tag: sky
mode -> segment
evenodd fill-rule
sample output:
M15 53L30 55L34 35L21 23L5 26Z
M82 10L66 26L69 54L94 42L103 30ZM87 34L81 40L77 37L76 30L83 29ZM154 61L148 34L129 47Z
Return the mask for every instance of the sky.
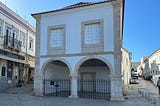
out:
M146 56L148 56L156 50L160 48L160 0L126 0L125 5L124 27L123 40L123 47L127 49L130 52L132 52L132 62L136 62L140 61L141 57ZM70 5L80 2L88 2L103 1L101 0L0 0L3 3L7 6L26 20L33 26L35 26L35 19L30 15L33 13L37 13L57 9Z

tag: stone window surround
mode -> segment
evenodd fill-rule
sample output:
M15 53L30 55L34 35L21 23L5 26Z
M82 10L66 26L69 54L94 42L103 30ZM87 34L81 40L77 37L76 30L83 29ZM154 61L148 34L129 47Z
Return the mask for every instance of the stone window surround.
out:
M48 31L47 42L48 40L47 45L47 53L48 55L55 54L64 54L65 53L66 43L66 25L64 24L60 24L62 25L58 25L50 26L48 27ZM50 41L51 34L51 30L54 29L60 29L58 28L62 28L64 32L63 37L63 46L61 47L52 47L50 46L51 40Z
M98 52L96 51L101 52L105 51L104 50L104 24L103 19L96 19L98 20L93 20L85 21L81 23L81 43L82 53L85 52L96 52L94 51ZM85 25L94 24L95 23L100 23L100 43L96 44L85 44ZM91 49L93 50L90 50Z

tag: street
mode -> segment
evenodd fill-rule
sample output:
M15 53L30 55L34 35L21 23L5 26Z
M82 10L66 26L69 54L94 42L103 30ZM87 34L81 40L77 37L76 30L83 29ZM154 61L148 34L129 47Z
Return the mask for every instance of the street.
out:
M152 102L154 101L149 101L142 96L138 91L138 88L142 87L146 87L151 90L156 92L157 88L151 83L149 81L145 81L140 78L140 83L138 84L132 84L127 87L129 88L125 90L125 95L124 97L125 99L126 100L117 102L118 101L109 101L101 99L86 99L84 98L72 99L64 97L40 97L34 96L32 95L33 91L33 88L31 92L31 88L26 86L21 88L13 88L6 91L7 92L0 93L0 106L154 106L156 105Z

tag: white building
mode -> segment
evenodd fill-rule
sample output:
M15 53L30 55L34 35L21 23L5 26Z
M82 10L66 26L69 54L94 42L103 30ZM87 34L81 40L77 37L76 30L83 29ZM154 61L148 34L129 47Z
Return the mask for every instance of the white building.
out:
M18 15L6 6L0 2L0 90L4 89L10 86L11 85L15 86L15 83L21 82L29 82L33 75L35 64L34 65L35 47L35 30L27 21L23 19Z
M132 62L131 65L131 75L134 76L139 76L141 72L137 69L140 64L140 62Z
M36 20L36 65L34 81L34 90L36 95L47 95L56 93L56 97L60 93L64 91L72 91L67 95L71 98L88 97L89 93L93 92L97 94L102 93L105 98L112 100L123 100L122 89L121 63L121 48L123 35L123 28L124 6L124 0L109 0L111 1L94 2L82 2L56 10L33 14L32 15ZM59 84L61 79L69 80L69 83ZM103 80L102 82L98 82L98 80ZM94 97L92 98L99 98L98 96ZM56 91L54 87L57 87Z
M150 80L151 77L153 82L156 86L157 82L157 81L160 76L160 49L158 49L155 51L142 62L144 63L141 63L141 68L143 71L143 77L146 79Z

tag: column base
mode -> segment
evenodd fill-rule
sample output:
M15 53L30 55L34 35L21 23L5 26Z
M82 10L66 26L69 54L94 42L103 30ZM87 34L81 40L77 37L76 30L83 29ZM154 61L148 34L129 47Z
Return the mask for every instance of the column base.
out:
M110 101L124 101L124 98L122 97L112 97L111 96Z
M76 98L77 100L78 96L76 95L70 95L69 98Z

